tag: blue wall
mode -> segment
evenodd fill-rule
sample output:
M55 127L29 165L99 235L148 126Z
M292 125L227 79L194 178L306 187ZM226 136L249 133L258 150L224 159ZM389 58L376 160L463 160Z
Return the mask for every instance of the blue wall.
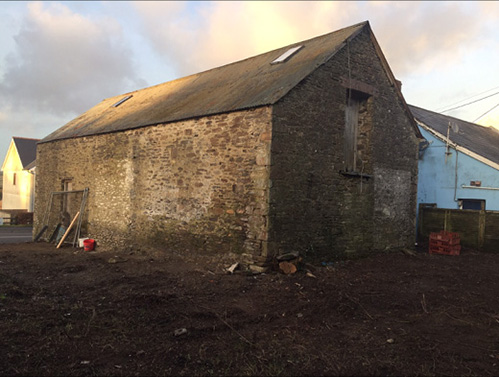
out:
M481 187L488 187L499 188L499 171L463 153L450 148L446 163L446 153L445 143L420 127L420 131L430 144L419 161L418 192L418 208L420 203L436 203L439 208L459 209L458 199L480 199L486 201L485 210L499 211L499 190L471 188L462 188L461 185L470 186L470 181L481 181ZM457 157L457 188L456 190L456 155Z

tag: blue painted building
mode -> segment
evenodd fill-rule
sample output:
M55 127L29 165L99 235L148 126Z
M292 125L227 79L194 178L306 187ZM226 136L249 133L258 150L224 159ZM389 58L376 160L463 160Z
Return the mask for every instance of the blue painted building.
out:
M418 209L420 204L435 205L439 208L458 209L470 209L499 211L499 131L491 127L486 127L412 106L409 106L425 140L420 144L419 162L418 193L417 197Z

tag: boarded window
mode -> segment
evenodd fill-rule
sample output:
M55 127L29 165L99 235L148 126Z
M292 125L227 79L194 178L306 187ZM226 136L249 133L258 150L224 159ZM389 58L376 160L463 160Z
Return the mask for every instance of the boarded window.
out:
M62 208L63 212L69 212L71 205L71 196L66 194L67 195L62 195ZM62 191L67 192L71 191L73 190L72 181L71 179L64 179L62 182Z
M364 171L367 155L367 149L369 144L369 140L371 125L368 108L369 95L355 90L346 89L347 95L345 115L344 156L344 170L347 172Z

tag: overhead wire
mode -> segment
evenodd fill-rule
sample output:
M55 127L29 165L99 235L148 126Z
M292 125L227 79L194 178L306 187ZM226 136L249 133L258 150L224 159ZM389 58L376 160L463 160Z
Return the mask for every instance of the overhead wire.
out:
M499 103L497 104L487 111L474 120L472 123L474 123L480 119L484 116L492 111L499 106Z
M494 90L499 89L499 86L497 86L497 87L489 89L485 91L475 94L471 96L458 101L453 103L449 105L436 110L438 113L447 107L448 107L456 105L464 101L466 101L472 98L483 94Z
M461 108L483 100L499 94L499 92L497 92L492 94L470 102L454 107L440 112L441 113L443 113Z

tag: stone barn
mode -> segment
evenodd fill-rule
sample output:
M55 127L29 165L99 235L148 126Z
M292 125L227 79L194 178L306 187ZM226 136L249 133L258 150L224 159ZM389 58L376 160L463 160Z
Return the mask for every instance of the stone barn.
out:
M419 131L401 93L400 83L395 79L368 23L364 22L334 32L180 79L106 99L40 141L37 150L35 234L43 227L46 204L52 192L69 187L73 190L88 189L88 196L82 216L82 233L96 240L98 245L117 249L132 245L157 247L185 252L190 251L247 253L259 258L298 251L310 258L340 258L358 253L408 246L414 243Z

